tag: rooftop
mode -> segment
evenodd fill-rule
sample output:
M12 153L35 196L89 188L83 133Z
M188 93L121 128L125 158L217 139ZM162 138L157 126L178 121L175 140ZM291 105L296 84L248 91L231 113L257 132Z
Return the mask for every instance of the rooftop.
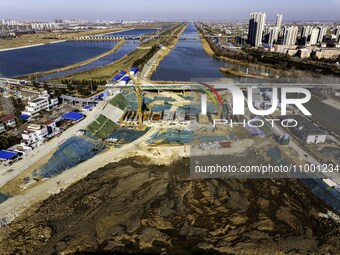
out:
M37 98L31 101L33 103L38 103L44 101L48 100L46 99L48 98Z
M5 150L1 150L0 153L0 160L9 160L15 158L18 154L19 153Z
M0 122L4 123L14 119L16 118L15 115L10 114L12 115L7 115L0 118Z
M63 119L74 121L78 121L84 118L85 116L84 114L77 112L70 112L68 113L63 115Z
M328 133L324 131L323 131L317 126L314 124L308 119L301 115L290 115L285 118L289 119L293 119L297 121L298 122L298 126L300 129L301 130L308 135L325 135Z

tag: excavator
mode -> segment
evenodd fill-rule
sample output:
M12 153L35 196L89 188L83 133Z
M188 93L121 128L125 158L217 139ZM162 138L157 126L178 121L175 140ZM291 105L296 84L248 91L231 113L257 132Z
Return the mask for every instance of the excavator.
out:
M138 122L138 129L141 130L143 129L143 92L141 88L140 87L140 80L138 75L137 74L137 78L133 77L130 73L128 74L130 78L133 82L136 87L135 86L135 90L137 98L138 108L137 106Z

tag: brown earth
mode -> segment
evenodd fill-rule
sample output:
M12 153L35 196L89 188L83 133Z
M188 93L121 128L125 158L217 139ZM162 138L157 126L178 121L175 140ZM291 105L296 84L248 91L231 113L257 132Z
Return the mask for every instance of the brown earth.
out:
M124 254L128 253L159 254L215 254L219 253L230 254L340 254L339 225L331 219L321 218L318 214L327 212L327 207L297 180L281 179L256 180L228 179L190 180L189 175L189 159L183 159L169 166L150 165L147 158L127 158L119 163L112 163L90 174L82 180L74 184L62 192L49 198L33 213L22 217L0 231L0 246L3 254L80 254L97 253Z

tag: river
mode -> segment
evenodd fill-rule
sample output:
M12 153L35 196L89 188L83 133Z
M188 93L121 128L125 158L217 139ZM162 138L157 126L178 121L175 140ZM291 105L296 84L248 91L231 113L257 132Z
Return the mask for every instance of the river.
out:
M208 55L203 48L195 25L191 21L181 35L177 44L169 54L162 60L157 69L153 74L151 78L153 80L176 81L189 81L195 78L221 78L228 76L219 71L219 68L229 66L229 64L223 61L218 60Z
M49 79L54 79L59 77L66 76L74 74L78 72L86 71L91 69L109 64L123 57L127 54L135 50L139 43L138 41L127 41L125 44L120 47L117 51L85 65L78 67L74 69L45 75L39 78L38 80L41 81Z
M32 47L0 52L0 73L5 77L11 78L26 75L37 72L42 72L63 67L84 61L110 50L119 42L117 41L66 41L64 42L47 44L40 46ZM135 49L139 44L130 42L123 46L122 49L101 59L90 64L79 71L87 70L98 66L107 64L116 60ZM109 34L106 36L123 36L130 35L141 36L155 31L155 29L133 29Z

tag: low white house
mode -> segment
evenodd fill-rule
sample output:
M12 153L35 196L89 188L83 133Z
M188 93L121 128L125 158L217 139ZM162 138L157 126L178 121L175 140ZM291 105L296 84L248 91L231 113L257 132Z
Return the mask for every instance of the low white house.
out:
M22 112L22 114L29 115L33 115L43 110L48 109L49 109L49 102L48 98L44 97L40 97L28 102L28 103L26 107L25 106L25 111Z
M33 115L43 110L51 108L58 104L59 100L58 97L53 97L50 95L45 91L36 99L30 101L25 108L25 111L22 112L22 114L29 115Z
M16 117L13 115L7 115L0 118L0 123L2 123L6 129L6 127L8 128L12 128L16 126Z
M294 131L301 139L302 140L309 144L312 143L318 144L321 143L325 143L327 138L328 133L324 131L323 131L309 120L306 118L300 115L292 115L285 117L286 118L288 123L292 123L294 120L298 123L296 127L294 127Z
M22 135L23 141L24 144L28 145L32 145L37 144L37 145L45 140L45 137L49 134L47 126L44 126L36 124L31 124L29 125L28 125L27 129L23 131Z
M0 133L2 133L6 131L5 126L3 123L0 123Z
M22 144L17 144L7 149L10 151L17 152L21 155L25 155L25 156L29 154L32 150L32 148L26 145Z

